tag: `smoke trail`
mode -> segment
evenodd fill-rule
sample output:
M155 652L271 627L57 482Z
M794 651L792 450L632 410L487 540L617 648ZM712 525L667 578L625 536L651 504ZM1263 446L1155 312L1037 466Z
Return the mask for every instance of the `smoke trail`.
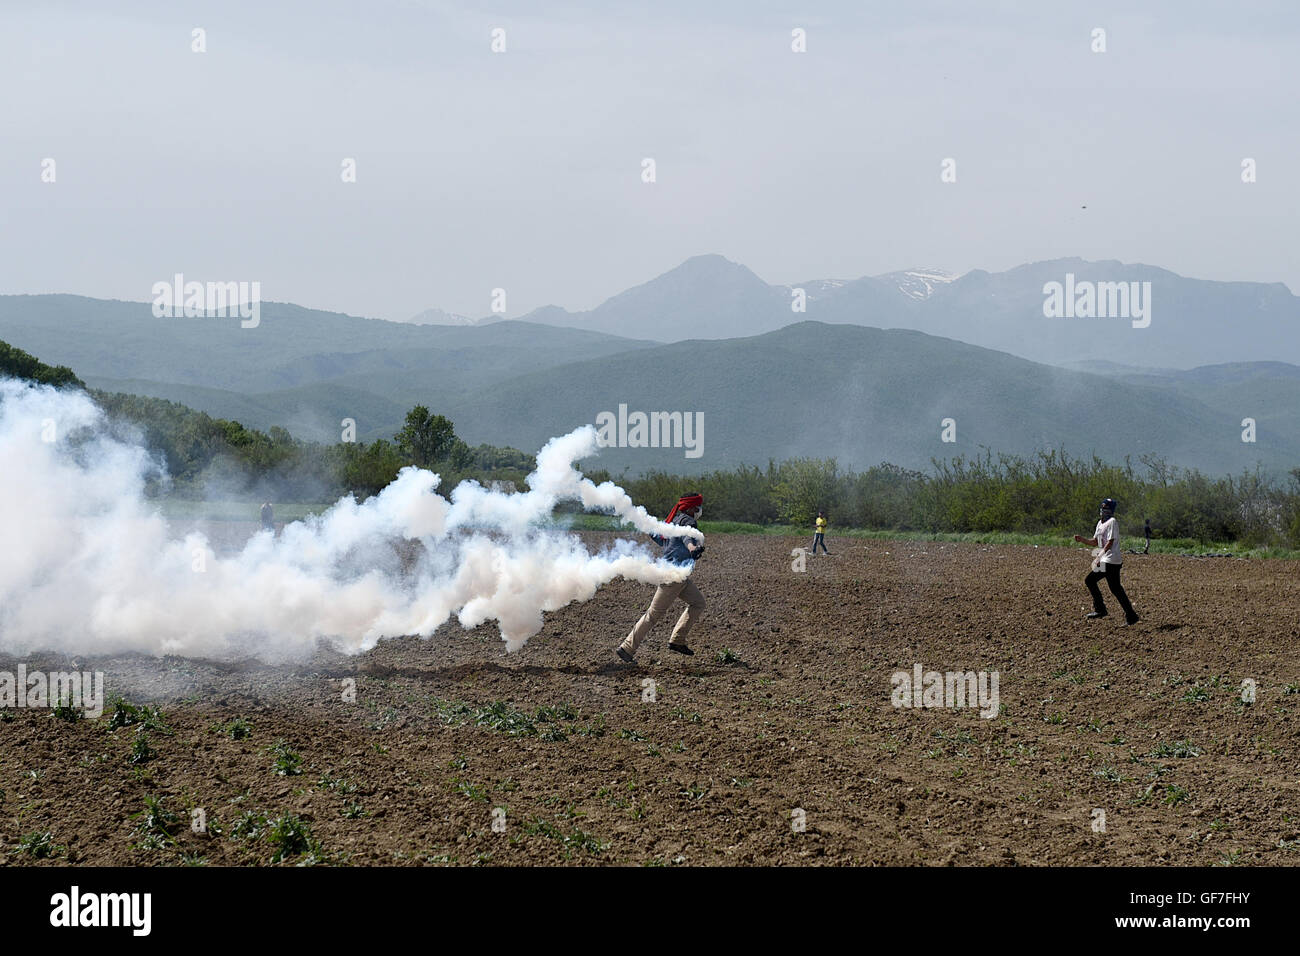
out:
M465 628L496 620L508 650L517 650L542 627L542 614L592 597L600 586L619 576L650 584L680 580L688 571L659 560L642 546L623 539L592 555L575 535L540 526L563 499L615 515L640 531L703 538L698 531L657 521L611 481L596 485L573 468L573 461L596 454L596 430L589 425L549 442L540 453L526 493L505 495L466 481L442 498L436 473L406 467L383 492L361 503L347 496L320 515L287 525L279 537L259 532L234 556L218 557L200 532L170 537L166 522L144 499L145 480L160 468L140 445L109 434L102 410L83 393L3 380L0 384L0 521L10 545L0 550L0 650L20 654L43 650L96 654L130 651L212 657L252 655L268 661L306 657L322 638L350 654L372 648L383 636L429 635L454 614ZM407 542L407 566L394 543Z

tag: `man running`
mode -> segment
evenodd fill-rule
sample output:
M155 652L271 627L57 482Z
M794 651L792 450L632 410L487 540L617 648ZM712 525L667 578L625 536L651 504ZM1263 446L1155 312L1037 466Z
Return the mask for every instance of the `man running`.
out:
M648 609L617 649L618 658L632 663L637 649L652 628L679 597L688 605L673 628L668 647L672 651L689 656L695 653L686 643L688 633L705 609L705 601L699 590L688 576L681 581L659 585ZM663 548L663 558L675 564L693 568L694 563L704 552L704 546L687 537L666 537L651 534L652 539ZM702 514L702 495L694 492L682 496L666 518L665 523L694 528Z
M1084 580L1092 596L1094 609L1086 618L1092 619L1105 618L1108 614L1097 582L1104 578L1111 592L1125 613L1126 619L1124 627L1138 623L1139 618L1121 584L1122 551L1120 547L1118 526L1115 516L1117 505L1115 499L1107 498L1101 502L1099 520L1092 539L1086 539L1076 534L1073 540L1099 549L1100 553L1093 565L1093 569Z

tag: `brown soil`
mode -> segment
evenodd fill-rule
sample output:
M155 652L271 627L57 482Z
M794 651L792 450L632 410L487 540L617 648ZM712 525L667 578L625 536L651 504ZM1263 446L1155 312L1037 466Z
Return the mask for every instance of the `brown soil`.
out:
M32 709L0 715L0 863L38 862L17 844L29 833L49 831L56 847L49 861L115 865L268 863L275 848L267 836L235 836L240 816L294 814L308 825L322 863L593 864L1300 864L1300 658L1300 564L1129 555L1124 581L1144 621L1126 630L1116 609L1103 621L1085 621L1087 550L862 541L831 537L832 556L808 559L806 573L792 572L790 550L806 540L715 534L694 577L710 603L687 660L664 650L670 624L661 622L633 666L616 661L613 649L651 599L651 588L617 581L588 602L548 615L544 629L521 652L507 656L494 628L444 627L433 640L394 639L355 659L324 651L308 665L288 667L129 657L77 661L106 673L109 693L161 706L170 732L144 731L157 757L137 766L129 762L138 727L109 728L109 717L71 722ZM970 709L895 709L889 676L918 663L935 670L990 670L1000 674L1001 713L989 720ZM179 815L172 842L138 834L149 795ZM278 776L270 749L280 740L301 757L301 773ZM516 729L475 724L498 701L498 713L521 712ZM252 736L237 740L219 727L243 716ZM209 833L187 830L192 807L205 808ZM37 656L28 668L68 668L68 659ZM1258 684L1254 704L1240 702L1245 677ZM492 830L493 807L506 807L505 833ZM356 680L356 703L342 700L342 681ZM655 702L642 701L644 678L658 685ZM1105 810L1105 832L1093 832L1094 809ZM795 809L805 813L806 831L791 827ZM539 721L537 710L571 705Z

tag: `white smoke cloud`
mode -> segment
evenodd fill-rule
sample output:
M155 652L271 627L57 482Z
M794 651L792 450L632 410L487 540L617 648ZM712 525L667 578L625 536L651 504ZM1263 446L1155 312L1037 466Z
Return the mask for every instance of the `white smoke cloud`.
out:
M526 493L509 495L464 482L446 498L437 494L438 475L408 467L385 490L362 503L344 497L321 515L286 525L279 537L259 532L234 556L218 556L198 531L176 538L144 496L145 479L160 469L141 446L109 434L102 411L83 393L0 379L0 521L7 543L0 551L0 650L21 655L43 649L78 654L137 652L211 657L254 656L268 661L306 657L323 638L349 654L369 649L384 637L430 634L454 615L465 628L496 620L508 650L517 650L542 627L543 613L592 597L600 586L619 576L652 585L681 579L689 571L660 560L639 544L621 539L593 555L576 535L542 526L558 502L568 500L615 515L639 531L703 539L699 531L657 521L611 481L596 485L573 468L573 462L597 453L596 429L589 425L549 442L540 453Z

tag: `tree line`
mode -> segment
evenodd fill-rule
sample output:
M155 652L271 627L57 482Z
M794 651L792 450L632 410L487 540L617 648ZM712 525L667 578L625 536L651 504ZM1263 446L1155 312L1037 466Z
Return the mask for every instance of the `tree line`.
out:
M1065 534L1090 531L1103 497L1116 498L1124 534L1140 536L1145 520L1151 521L1153 537L1242 544L1251 547L1300 547L1300 467L1279 481L1256 470L1219 478L1179 468L1156 456L1142 455L1136 468L1129 459L1119 466L1096 458L1073 458L1061 450L1043 450L1032 456L992 455L933 460L928 474L885 463L862 471L842 470L835 459L799 459L769 463L765 470L751 465L689 477L660 472L616 479L637 502L662 515L685 490L703 493L708 520L793 525L810 529L818 511L826 511L833 527L938 533L997 532Z
M487 445L470 446L455 435L453 423L421 405L412 409L392 441L322 443L298 440L277 425L264 432L164 399L91 389L67 367L47 365L29 353L0 340L0 375L53 386L83 389L105 411L109 429L123 440L140 441L164 466L148 479L147 494L167 493L180 497L246 496L283 501L327 502L349 492L363 498L378 493L406 466L415 465L440 471L445 489L466 478L522 484L533 465L532 457L518 450Z
M246 495L282 501L325 502L350 493L362 499L378 493L394 479L403 467L414 465L440 472L444 490L467 478L523 484L534 460L518 449L481 445L472 447L455 435L453 423L422 405L412 408L393 440L327 443L298 440L277 425L264 432L162 399L117 393L90 391L115 426L137 429L147 448L162 458L167 477L149 490L185 497L235 497Z
M836 460L803 458L682 477L658 470L637 477L589 471L593 481L615 480L653 514L664 515L685 490L703 493L709 520L810 527L818 511L826 511L834 527L890 531L1068 533L1088 529L1102 497L1116 498L1125 533L1135 535L1149 519L1156 537L1300 548L1300 466L1280 480L1256 471L1216 478L1144 454L1136 466L1070 457L1064 450L1044 450L1029 458L1002 454L934 460L928 473L884 463L861 471L841 469ZM378 493L408 464L439 471L445 491L464 479L506 483L524 491L534 457L519 450L482 444L472 447L456 436L453 422L421 405L412 409L393 439L329 444L299 440L277 425L264 432L163 399L90 390L115 430L141 440L161 460L166 472L152 479L149 491L183 496L246 495L282 501L327 502L349 492L361 498ZM0 341L0 373L60 387L85 387L70 368L45 365L29 354Z

